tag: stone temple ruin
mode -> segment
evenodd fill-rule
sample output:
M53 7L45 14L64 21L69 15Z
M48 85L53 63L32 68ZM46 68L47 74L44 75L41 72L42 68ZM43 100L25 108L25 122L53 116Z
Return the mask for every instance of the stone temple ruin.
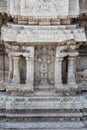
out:
M0 130L64 130L87 130L87 37L87 0L0 0Z

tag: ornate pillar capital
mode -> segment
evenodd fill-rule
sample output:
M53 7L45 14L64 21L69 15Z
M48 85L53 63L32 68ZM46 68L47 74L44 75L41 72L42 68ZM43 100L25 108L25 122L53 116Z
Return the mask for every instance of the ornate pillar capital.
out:
M79 48L80 44L77 44L75 40L70 40L66 41L67 48L67 52L70 53L76 53L78 51L75 51Z
M78 51L74 51L76 52L68 52L69 59L70 58L74 58L78 56L79 55Z

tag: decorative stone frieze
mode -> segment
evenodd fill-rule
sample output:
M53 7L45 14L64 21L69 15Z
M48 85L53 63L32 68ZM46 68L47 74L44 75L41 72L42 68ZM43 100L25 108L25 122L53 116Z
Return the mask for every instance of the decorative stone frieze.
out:
M79 8L78 4L80 2L77 0L77 2L74 0L73 3L72 7L69 5L70 1L66 0L64 1L65 5L63 5L63 1L59 0L55 1L53 0L49 1L45 0L47 1L41 0L43 1L39 0L39 1L34 0L30 1L32 0L27 0L25 1L21 0L19 4L19 0L12 2L14 1L9 0L9 6L8 13L13 16L31 17L35 17L36 19L40 18L41 19L45 18L46 19L53 19L58 17L60 18L64 18L68 16L68 15L76 17L79 15ZM76 8L74 8L74 6L74 4L78 5L76 6L75 7L78 7ZM71 11L70 15L69 12L69 11ZM73 7L74 9L73 11Z
M17 18L20 16L25 17L23 18L33 17L31 18L36 18L37 20L40 19L50 19L61 18L65 18L70 17L75 18L79 16L81 14L87 13L87 8L86 10L87 5L86 0L85 1L81 0L76 0L70 1L72 0L67 1L69 0L63 1L59 0L55 1L54 0L48 1L43 1L45 0L41 1L39 0L38 2L35 0L13 0L15 1L9 0L1 0L0 3L0 12L3 13L7 13L7 14ZM64 2L65 4L65 5L63 4ZM77 6L74 6L75 5Z

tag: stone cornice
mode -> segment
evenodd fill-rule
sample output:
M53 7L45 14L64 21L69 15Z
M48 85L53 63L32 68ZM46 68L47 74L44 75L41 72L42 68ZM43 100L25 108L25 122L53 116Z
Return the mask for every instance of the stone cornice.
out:
M27 43L31 43L35 42L36 43L41 42L39 43L43 42L45 43L48 42L62 42L73 39L77 42L86 41L86 37L85 32L83 28L77 28L77 25L73 25L61 26L34 26L18 25L12 24L8 24L4 26L3 26L1 30L2 35L1 39L5 42L12 42Z

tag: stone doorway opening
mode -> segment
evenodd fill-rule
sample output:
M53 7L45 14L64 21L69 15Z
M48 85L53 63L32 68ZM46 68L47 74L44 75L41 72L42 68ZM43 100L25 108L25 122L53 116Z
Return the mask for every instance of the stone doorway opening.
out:
M20 57L19 64L20 68L19 66L20 70L20 82L21 84L25 84L26 82L26 60L24 56L22 54Z

